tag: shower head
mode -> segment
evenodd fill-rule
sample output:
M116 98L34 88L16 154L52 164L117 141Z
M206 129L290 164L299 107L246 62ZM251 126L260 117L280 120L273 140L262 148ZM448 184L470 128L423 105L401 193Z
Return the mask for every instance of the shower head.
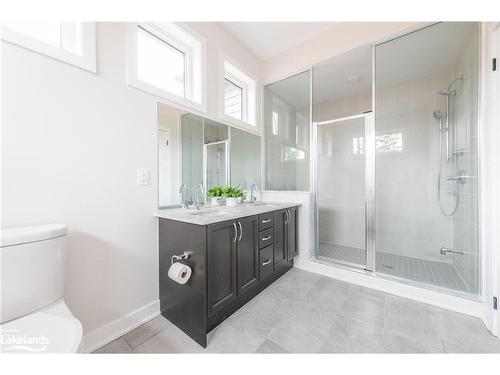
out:
M453 95L457 92L453 92L448 89L442 89L438 91L439 95L448 96Z
M464 74L461 74L458 78L453 81L446 89L442 89L437 92L441 95L447 96L456 95L457 92L459 88L460 88L464 78Z
M434 118L438 120L441 120L444 116L444 112L443 112L440 110L436 110L434 111L433 112Z

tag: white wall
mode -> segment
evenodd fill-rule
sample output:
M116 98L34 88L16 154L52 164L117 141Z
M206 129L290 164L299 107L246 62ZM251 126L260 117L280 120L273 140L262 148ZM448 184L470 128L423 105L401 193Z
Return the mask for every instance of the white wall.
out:
M68 224L69 264L66 299L72 311L82 321L88 349L94 348L158 312L158 223L153 214L157 208L157 98L126 86L126 23L97 23L97 74L93 74L2 41L2 202L1 213L4 227L60 222ZM219 48L241 64L248 64L248 69L258 73L258 61L216 25L190 25L208 39L208 72L216 71L215 60ZM215 77L209 76L209 111L214 113L217 103ZM136 186L137 168L150 168L150 186Z

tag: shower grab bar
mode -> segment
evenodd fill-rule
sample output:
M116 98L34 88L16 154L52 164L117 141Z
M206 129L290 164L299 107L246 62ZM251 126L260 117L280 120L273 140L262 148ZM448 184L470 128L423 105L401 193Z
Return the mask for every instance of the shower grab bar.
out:
M475 179L476 177L477 176L463 175L451 175L447 177L447 180L452 181L466 179Z
M476 255L476 254L469 252L461 250L451 249L452 248L447 248L443 246L442 248L441 246L440 253L442 255L447 255L447 253L451 253L463 255Z

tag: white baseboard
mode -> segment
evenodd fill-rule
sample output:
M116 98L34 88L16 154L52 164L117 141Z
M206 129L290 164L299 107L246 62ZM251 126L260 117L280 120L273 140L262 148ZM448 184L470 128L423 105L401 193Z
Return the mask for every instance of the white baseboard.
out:
M84 335L83 340L83 353L89 353L103 346L152 319L155 317L160 315L160 304L159 299L151 303L140 308L101 327Z
M297 268L350 283L370 288L401 297L432 305L453 311L480 318L491 332L485 314L484 302L479 301L474 301L463 298L421 288L377 277L363 273L323 264L299 258L295 258L294 265Z

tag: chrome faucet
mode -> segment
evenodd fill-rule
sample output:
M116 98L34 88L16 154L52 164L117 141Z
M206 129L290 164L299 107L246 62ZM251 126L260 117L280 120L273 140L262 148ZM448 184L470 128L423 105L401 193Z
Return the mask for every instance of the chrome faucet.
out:
M179 194L181 194L181 198L183 207L187 209L189 206L189 205L193 203L192 200L189 196L189 190L188 188L185 184L181 184L179 190Z
M250 197L250 203L252 203L256 202L257 199L256 198L254 195L254 188L257 189L258 189L258 186L256 184L252 184L251 188Z
M202 184L198 184L196 188L196 196L195 209L198 210L200 209L200 206L202 206L206 203L205 198L205 192ZM202 199L200 199L200 195L199 194L201 190Z

